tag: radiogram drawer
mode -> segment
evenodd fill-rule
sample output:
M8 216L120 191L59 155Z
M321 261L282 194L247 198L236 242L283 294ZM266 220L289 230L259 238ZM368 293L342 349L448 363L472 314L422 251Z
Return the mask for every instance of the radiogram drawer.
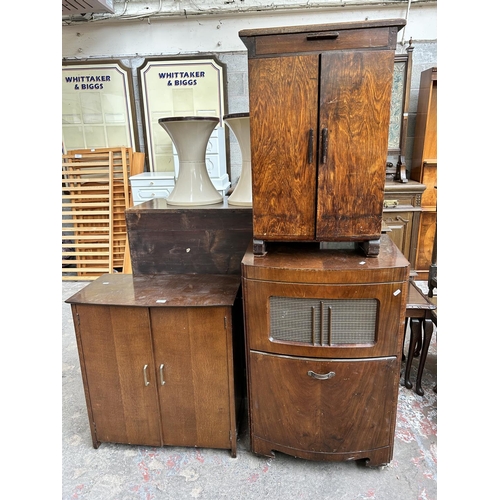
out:
M259 351L297 356L353 358L397 355L400 350L400 334L405 317L401 315L402 299L405 295L402 283L335 285L280 283L248 280L244 279L245 313L247 344L249 349Z
M366 48L385 48L389 46L390 40L390 31L386 28L375 28L377 29L353 30L335 30L318 32L298 33L280 35L257 37L255 55L279 54L281 53L355 49Z

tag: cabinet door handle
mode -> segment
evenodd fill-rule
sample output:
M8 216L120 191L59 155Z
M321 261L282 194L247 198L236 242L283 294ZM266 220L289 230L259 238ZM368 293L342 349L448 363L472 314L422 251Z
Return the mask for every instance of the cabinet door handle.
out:
M311 377L318 380L326 380L331 378L335 376L335 374L334 372L330 372L326 374L318 374L313 371L309 370L307 374Z
M165 385L164 374L164 364L161 364L159 368L160 376L160 381L161 385Z
M329 32L325 33L315 33L307 35L306 39L311 41L316 40L329 40L338 38L339 34L339 32Z
M314 133L313 129L310 129L309 133L308 148L308 163L311 164L313 160L313 149Z
M328 151L328 130L327 128L323 128L321 133L322 147L321 163L326 163Z
M147 386L151 383L148 381L147 370L148 366L146 363L143 368L144 385Z

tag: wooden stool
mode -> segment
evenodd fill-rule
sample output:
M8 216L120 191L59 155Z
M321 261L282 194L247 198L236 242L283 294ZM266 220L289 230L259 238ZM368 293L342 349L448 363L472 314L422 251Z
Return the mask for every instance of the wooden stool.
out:
M404 379L404 386L410 390L413 386L410 380L410 372L414 355L418 356L418 351L421 345L420 360L416 379L415 392L420 396L424 395L421 385L422 376L432 335L434 329L433 325L437 322L437 318L433 311L438 307L429 301L419 288L414 281L410 279L405 319L405 334L408 321L410 321L410 331L411 333ZM423 331L423 340L422 337L422 329Z

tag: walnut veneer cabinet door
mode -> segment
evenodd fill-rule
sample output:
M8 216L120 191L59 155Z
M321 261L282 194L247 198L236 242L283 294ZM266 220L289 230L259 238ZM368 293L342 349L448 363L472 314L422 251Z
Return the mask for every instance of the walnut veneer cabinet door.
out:
M232 387L232 359L231 324L231 309L210 307L206 308L156 308L151 310L151 321L154 334L154 347L159 376L158 382L163 438L166 444L177 446L190 446L231 449L231 429L235 428L233 400L230 396Z
M252 432L252 447L256 453L272 457L275 450L305 458L320 460L327 458L337 460L363 458L370 454L372 462L388 463L392 457L392 447L395 424L395 406L397 402L398 379L394 377L394 372L400 371L397 357L373 359L341 360L322 360L281 356L255 352L250 352L250 371L252 375L250 390Z
M318 72L319 58L315 55L303 55L292 57L278 57L249 60L251 140L252 170L253 229L254 237L269 240L311 240L315 238L316 200L316 169L315 160L316 142L309 143L309 135L313 136L317 127L318 105Z
M109 442L155 446L161 446L160 424L149 318L148 310L134 307L123 307L98 305L72 304L84 380L94 448L102 442Z
M319 131L321 135L322 149L318 163L318 185L316 238L323 241L368 240L380 238L383 206L391 94L394 62L394 51L373 51L333 52L321 54L320 117Z
M253 227L254 241L379 241L381 230L393 72L397 33L405 24L404 20L396 20L245 30L238 34L248 49L253 201Z

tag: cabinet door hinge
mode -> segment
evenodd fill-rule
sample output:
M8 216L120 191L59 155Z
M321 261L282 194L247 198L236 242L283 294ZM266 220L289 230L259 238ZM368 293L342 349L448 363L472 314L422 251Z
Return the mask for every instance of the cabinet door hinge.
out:
M77 322L78 326L80 326L80 317L78 311L76 314Z
M224 329L227 329L227 318L228 317L224 316Z

